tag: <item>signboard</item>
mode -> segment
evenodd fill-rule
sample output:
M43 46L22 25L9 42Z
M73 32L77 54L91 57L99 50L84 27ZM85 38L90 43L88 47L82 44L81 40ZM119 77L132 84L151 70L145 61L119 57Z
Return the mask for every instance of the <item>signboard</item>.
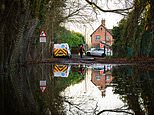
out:
M105 72L102 70L100 70L100 74L103 74Z
M46 42L46 37L40 37L40 42Z
M45 31L41 31L40 36L40 42L46 42L46 35Z
M42 92L44 92L46 88L46 80L41 80L40 83L40 88Z
M104 41L102 41L102 44L106 44L106 42Z
M46 87L42 87L44 86L40 87L40 88L43 94L44 90L45 92Z
M103 48L104 45L101 43L100 44L100 48Z

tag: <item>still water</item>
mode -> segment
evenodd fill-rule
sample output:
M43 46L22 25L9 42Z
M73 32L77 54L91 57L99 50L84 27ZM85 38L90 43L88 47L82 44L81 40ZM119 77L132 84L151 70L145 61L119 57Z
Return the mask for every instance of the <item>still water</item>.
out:
M6 73L0 77L0 97L1 101L0 103L1 115L97 115L149 115L154 115L154 70L150 68L145 68L141 66L123 65L101 64L41 64L39 65L29 65L22 67L15 66L11 67L8 73Z

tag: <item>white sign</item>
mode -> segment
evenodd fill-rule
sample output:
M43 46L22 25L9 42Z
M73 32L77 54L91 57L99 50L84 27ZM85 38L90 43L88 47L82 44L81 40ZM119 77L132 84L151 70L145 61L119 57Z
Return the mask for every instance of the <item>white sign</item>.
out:
M41 82L40 80L40 88L42 92L44 92L46 88L46 80L42 80Z
M46 86L46 80L41 80L40 82L40 86Z
M46 42L46 37L40 36L40 42Z
M46 35L45 31L41 31L40 36L40 42L46 42Z
M106 42L104 41L101 42L104 44L106 44Z

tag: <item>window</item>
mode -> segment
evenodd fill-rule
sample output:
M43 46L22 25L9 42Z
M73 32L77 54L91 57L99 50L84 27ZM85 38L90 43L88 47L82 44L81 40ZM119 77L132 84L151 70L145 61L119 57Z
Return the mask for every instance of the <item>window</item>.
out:
M100 40L101 36L100 38L100 35L96 35L96 40Z
M105 78L106 76L106 81L110 80L110 75L106 75Z
M106 41L109 41L110 39L110 37L108 36L106 36Z
M100 76L96 76L96 80L100 80Z

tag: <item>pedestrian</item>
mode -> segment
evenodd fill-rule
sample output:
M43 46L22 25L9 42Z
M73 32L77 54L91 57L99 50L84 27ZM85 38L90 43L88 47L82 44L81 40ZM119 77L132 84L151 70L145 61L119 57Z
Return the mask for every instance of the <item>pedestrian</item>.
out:
M82 59L83 55L84 51L85 51L83 45L83 43L80 47L79 52L80 52L80 56Z

